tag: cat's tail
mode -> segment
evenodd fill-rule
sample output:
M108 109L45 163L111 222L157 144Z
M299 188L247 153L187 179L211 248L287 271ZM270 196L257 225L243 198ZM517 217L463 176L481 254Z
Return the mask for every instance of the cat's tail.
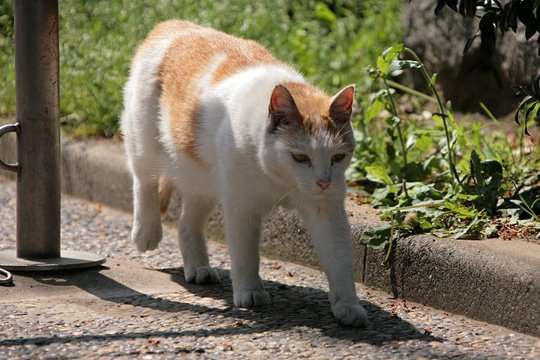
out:
M167 213L171 197L174 189L172 184L168 178L161 176L159 180L159 192L160 208L161 216L164 217Z

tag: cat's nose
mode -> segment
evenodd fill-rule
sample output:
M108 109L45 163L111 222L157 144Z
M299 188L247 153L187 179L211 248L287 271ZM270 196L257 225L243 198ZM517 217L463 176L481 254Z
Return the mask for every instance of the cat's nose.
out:
M330 181L328 180L317 180L316 182L321 189L324 190L329 187L330 183Z

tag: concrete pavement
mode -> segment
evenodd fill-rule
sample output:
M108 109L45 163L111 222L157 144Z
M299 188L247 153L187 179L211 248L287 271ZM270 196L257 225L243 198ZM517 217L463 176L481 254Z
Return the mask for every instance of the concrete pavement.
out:
M173 359L181 356L213 359L230 358L308 358L429 359L433 358L518 359L531 359L540 357L540 339L517 332L411 302L396 299L386 293L358 284L357 289L371 320L366 330L341 327L332 317L326 297L326 279L318 270L275 259L263 258L261 265L262 276L273 301L271 306L250 310L233 308L231 287L228 270L230 266L225 244L211 241L209 245L212 265L218 268L224 280L222 284L207 286L188 284L183 280L182 261L176 243L176 230L168 225L164 229L164 239L157 251L138 255L129 239L131 215L103 205L65 196L62 203L62 228L63 248L98 253L108 257L105 265L95 269L15 274L14 287L0 287L0 359L113 358ZM0 179L0 230L3 236L0 240L0 249L13 248L15 243L15 183Z
M357 281L382 289L397 297L425 304L510 328L540 337L540 248L538 244L497 239L481 241L468 241L440 238L428 235L415 236L398 240L390 267L382 265L384 252L364 248L358 240L366 228L380 224L377 212L367 205L358 205L352 196L347 202L353 233ZM65 192L127 211L131 211L131 181L126 166L122 143L109 140L82 140L65 139L62 144L63 188ZM317 267L318 260L302 224L292 213L278 210L267 222L263 230L262 250L265 254L279 259ZM223 239L221 214L218 210L212 217L208 229L214 239ZM170 206L170 219L177 219L180 207L178 198Z

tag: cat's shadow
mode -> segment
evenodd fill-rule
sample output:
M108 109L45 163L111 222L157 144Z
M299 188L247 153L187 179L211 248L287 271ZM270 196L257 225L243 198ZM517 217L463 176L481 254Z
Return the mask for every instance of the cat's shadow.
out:
M333 317L327 297L327 292L314 288L302 286L288 285L274 281L263 280L264 287L268 291L272 301L270 305L244 309L234 308L230 271L222 269L217 269L222 280L220 284L210 285L200 285L189 283L185 280L183 268L170 268L158 270L169 274L172 280L190 292L201 297L207 297L223 301L229 306L226 310L215 310L223 316L231 315L236 319L245 321L251 324L253 332L274 331L284 331L297 327L306 327L314 329L320 329L324 335L336 338L368 343L372 345L381 345L389 341L412 340L435 341L444 340L424 333L408 322L372 303L360 300L361 305L368 311L369 324L364 328L352 328L341 325Z
M55 286L75 286L104 300L159 312L179 313L183 311L187 311L234 320L234 326L210 328L202 332L188 329L182 330L151 331L139 333L114 334L115 339L149 338L159 336L169 337L186 336L212 336L243 334L260 334L271 331L288 331L295 328L311 329L329 337L374 345L382 345L391 341L443 341L445 340L426 334L408 322L372 303L365 301L360 301L368 313L369 323L366 328L351 328L340 325L334 318L331 312L326 292L316 288L284 284L274 281L262 281L272 300L270 305L248 309L234 308L232 301L233 297L229 270L217 269L222 280L221 284L209 285L198 285L185 282L183 268L167 268L154 270L169 274L172 281L199 298L189 302L145 294L131 288L102 273L102 268L73 271L61 271L46 273L26 273L20 276L30 277L40 283ZM61 342L83 342L98 339L109 339L111 335L99 335L31 338L30 340L46 344ZM0 345L20 344L30 339L22 338L13 340L0 340ZM216 306L202 298L218 299L222 305Z

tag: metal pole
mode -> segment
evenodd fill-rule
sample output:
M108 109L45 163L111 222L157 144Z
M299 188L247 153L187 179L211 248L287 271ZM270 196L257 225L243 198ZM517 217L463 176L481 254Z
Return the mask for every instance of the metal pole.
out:
M18 162L14 164L7 164L0 159L0 168L17 172L17 250L0 250L0 267L10 270L23 271L68 269L98 266L105 262L105 258L91 253L60 249L60 208L61 204L60 167L59 96L59 61L58 0L14 0L16 80L16 111L17 123L0 127L0 137L9 132L17 132L17 143ZM1 281L11 281L9 273L0 268L0 273L9 275Z
M20 127L20 133L18 139L18 154L19 172L17 180L17 257L27 259L43 259L60 257L60 144L59 121L59 87L58 0L14 0L15 30L16 89L16 117Z

